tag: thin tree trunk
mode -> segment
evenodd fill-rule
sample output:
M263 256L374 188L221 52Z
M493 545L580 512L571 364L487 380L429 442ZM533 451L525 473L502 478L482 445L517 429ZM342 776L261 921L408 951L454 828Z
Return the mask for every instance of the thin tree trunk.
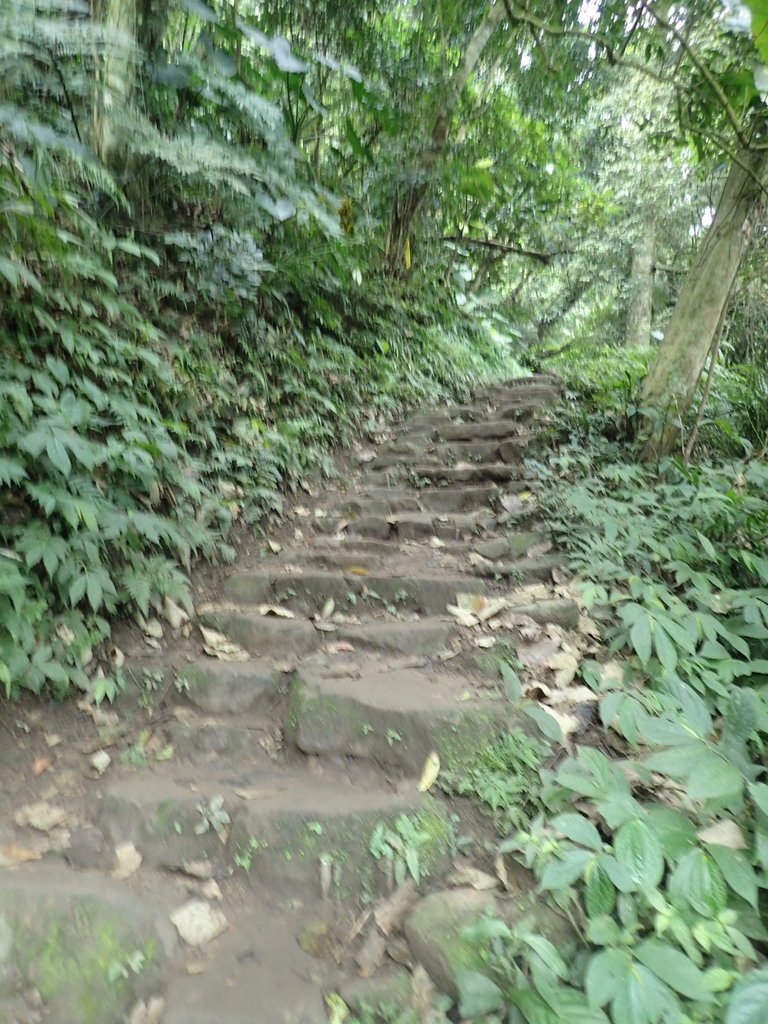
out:
M633 248L629 286L630 291L625 326L625 343L628 348L646 351L650 346L652 321L653 275L655 240L655 223L652 211L647 208L644 212L640 234Z
M413 225L428 193L431 177L447 142L450 125L468 81L476 67L486 46L506 14L503 3L497 0L481 22L468 42L461 61L438 104L438 110L428 142L419 156L412 182L402 195L395 197L387 239L387 259L391 268L396 269L403 265L405 246L412 233Z
M712 226L700 247L681 291L663 340L643 385L641 400L645 441L643 457L649 459L671 453L678 441L681 420L691 406L700 376L727 306L729 296L755 223L763 207L763 193L760 183L764 181L768 164L767 153L744 150L730 168Z

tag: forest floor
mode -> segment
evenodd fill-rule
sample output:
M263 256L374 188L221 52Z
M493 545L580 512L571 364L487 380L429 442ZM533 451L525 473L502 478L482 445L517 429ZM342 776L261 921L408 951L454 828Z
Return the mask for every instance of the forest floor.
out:
M435 991L456 995L452 973L462 957L459 930L490 907L508 919L535 912L533 879L495 857L492 824L467 800L447 796L440 785L512 724L536 731L506 691L498 669L510 652L521 662L524 693L540 696L589 641L558 554L537 515L536 480L526 461L559 390L552 378L540 377L489 387L468 404L420 411L369 446L348 452L333 487L290 507L279 533L242 540L236 565L195 578L196 620L189 622L172 607L165 618L118 631L112 657L132 681L115 706L15 704L2 707L0 759L0 993L1 1019L11 1024L312 1024L344 1018L334 992L357 1014L364 1003L425 1007ZM551 711L588 729L589 707L570 704L566 685ZM4 910L20 901L25 906L11 959ZM553 915L538 925L555 936L566 924Z

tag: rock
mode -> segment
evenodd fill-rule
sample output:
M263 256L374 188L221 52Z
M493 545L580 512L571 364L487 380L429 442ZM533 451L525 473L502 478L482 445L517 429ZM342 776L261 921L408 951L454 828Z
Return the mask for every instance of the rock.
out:
M536 891L533 876L523 871L516 873L516 881L526 878L528 887L507 898L498 898L492 892L461 888L432 893L419 902L405 922L405 931L414 959L424 966L439 990L455 998L458 994L454 979L456 970L475 970L483 972L483 961L479 947L462 937L461 931L478 922L486 913L492 913L511 927L528 922L555 945L567 961L576 944L577 936L570 922L555 910L543 903Z
M238 714L252 710L266 699L275 690L280 678L270 665L253 660L246 663L231 663L209 660L205 662L196 662L184 667L181 674L189 684L188 697L195 706L210 714L230 713Z
M375 516L365 516L356 520L348 526L347 531L348 535L353 536L362 536L384 540L389 538L391 528L389 523L386 518Z
M101 831L92 824L72 829L69 845L63 852L63 858L70 866L80 869L110 870L113 866L114 852Z
M156 909L103 877L77 875L57 864L25 867L0 879L0 1020L12 1022L11 1009L17 1002L19 992L38 994L45 1021L75 1024L122 1024L136 1001L156 994L164 964L175 946L172 928L156 914Z
M223 913L204 900L193 899L177 909L170 917L171 922L174 926L183 940L192 947L198 947L206 945L225 931L228 926L228 921Z
M403 1012L410 1007L412 988L410 972L402 966L381 969L375 976L368 978L360 978L345 982L339 988L339 995L354 1013L361 1014L368 1010L391 1008L399 1012Z

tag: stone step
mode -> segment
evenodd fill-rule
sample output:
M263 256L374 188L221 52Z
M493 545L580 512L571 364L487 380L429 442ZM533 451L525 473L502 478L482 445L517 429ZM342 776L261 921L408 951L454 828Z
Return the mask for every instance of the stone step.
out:
M514 439L524 436L527 432L516 417L503 417L495 419L487 420L481 422L453 423L440 427L439 436L442 441L472 441L498 439L499 440Z
M485 588L481 580L463 576L405 575L396 576L368 573L364 576L341 572L333 573L295 573L239 572L229 577L224 586L225 595L240 606L270 604L309 614L318 613L329 599L333 600L337 611L362 613L388 606L427 615L444 614L447 604L452 603L458 590L466 589L470 592L482 592Z
M460 462L492 463L501 462L513 464L519 464L525 456L529 443L529 438L520 437L515 439L466 442L457 441L451 442L441 442L434 446L434 453L439 460L445 464Z
M437 466L441 464L440 458L436 453L430 454L424 445L416 454L395 454L385 453L377 455L374 459L366 464L368 469L380 473L390 472L394 470L407 470L424 463Z
M286 659L305 656L327 644L342 641L352 644L356 651L368 650L394 655L435 655L444 648L453 630L453 623L432 617L414 621L401 621L385 614L384 619L372 619L358 623L336 623L333 632L319 631L310 621L299 619L289 620L258 615L245 609L222 605L208 607L200 614L201 622L221 631L252 655L262 655Z
M496 524L496 517L490 509L484 508L472 513L437 514L431 511L414 513L408 512L392 514L386 521L390 524L391 535L400 541L409 540L424 540L436 535L439 539L451 541L460 540L471 535L494 529ZM351 524L349 529L354 532L359 529L360 520L355 524Z
M573 600L566 598L554 598L525 605L515 606L513 613L528 617L541 624L553 624L558 625L565 629L575 629L578 625L580 614L578 606Z
M464 676L420 670L395 670L375 673L364 667L358 678L317 678L310 672L303 672L292 682L286 732L298 748L306 754L352 756L394 766L414 776L420 775L426 756L433 750L437 752L443 769L458 769L508 726L513 709L506 701L489 699L490 690L481 699Z
M394 829L398 818L404 814L424 821L432 841L421 849L425 870L446 858L450 827L437 802L418 793L413 780L396 789L383 783L377 787L337 773L311 774L299 768L275 768L215 779L208 770L203 778L173 779L144 774L114 783L104 792L98 814L99 827L113 844L132 842L142 855L144 865L174 869L189 861L209 860L215 871L225 875L240 866L254 884L268 885L274 892L296 897L298 886L307 887L310 894L321 895L322 861L330 862L329 878L332 894L339 899L356 900L364 890L375 892L386 888L385 878L370 853L371 834L380 822ZM218 832L212 828L200 833L206 810L218 796L231 821Z
M563 555L553 553L533 558L521 558L511 562L494 562L488 566L479 566L475 568L476 574L483 577L498 579L509 579L524 582L534 580L547 581L551 580L552 569L562 568L564 564Z
M519 464L497 463L478 463L473 465L461 464L454 466L437 465L422 463L411 467L411 471L417 478L433 482L443 480L449 483L484 483L488 482L503 483L507 489L525 490L530 486L530 482L520 478L521 470Z
M0 921L2 925L2 980L0 984L0 1013L4 1022L49 1021L54 1024L124 1024L136 1000L151 996L161 989L164 967L176 948L175 931L156 905L137 896L135 892L97 872L75 873L62 863L44 862L3 871L0 877ZM140 967L112 977L109 968L129 964L137 952L145 954ZM35 1004L23 998L35 994Z
M471 550L492 561L522 558L530 548L550 540L552 535L547 531L541 530L528 530L508 534L475 543Z
M468 512L492 505L499 495L499 488L491 483L481 486L427 488L416 491L381 487L370 487L367 493L372 500L388 502L389 513L420 510L438 513L453 513ZM412 505L416 501L416 510Z

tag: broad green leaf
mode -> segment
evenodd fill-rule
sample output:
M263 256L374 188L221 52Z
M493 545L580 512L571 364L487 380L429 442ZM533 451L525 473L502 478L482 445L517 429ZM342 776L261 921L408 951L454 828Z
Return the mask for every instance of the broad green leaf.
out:
M613 1024L657 1024L667 1015L672 1019L679 1018L679 1002L666 985L644 966L636 964L620 979L611 1007Z
M602 839L595 825L583 815L575 813L567 813L556 816L550 823L551 827L561 835L574 842L593 850L600 851L603 845Z
M655 888L661 880L664 869L664 858L661 845L656 835L643 820L633 820L625 823L614 836L614 853L618 862L628 868L631 873L636 886L641 889Z
M613 911L616 899L616 892L613 884L604 868L597 862L588 873L587 881L584 898L587 914L591 918L609 914Z
M678 659L677 650L673 642L665 631L656 622L653 634L654 649L661 664L666 671L672 673L677 666Z
M754 868L742 851L719 845L708 845L708 851L718 866L727 884L739 895L756 909L758 900L758 880Z
M594 854L585 850L570 850L557 855L548 862L543 871L540 880L540 887L544 890L559 890L567 888L583 875L586 865L594 858Z
M489 978L477 971L471 970L461 970L454 973L454 978L459 994L459 1011L462 1017L470 1020L487 1015L496 1011L503 1005L504 999L501 989Z
M751 783L748 788L751 798L762 813L768 816L768 786L764 783Z
M585 989L589 1003L596 1008L602 1008L612 1001L616 996L621 981L631 967L631 960L629 955L626 951L617 949L606 949L592 956L587 966L585 974Z
M705 750L688 776L686 785L688 796L695 800L721 800L729 797L733 798L740 794L744 785L744 779L740 772L727 761L710 750Z
M685 854L698 845L695 827L688 817L680 811L661 806L656 806L648 811L645 821L649 828L655 833L661 844L667 858L672 861L677 861Z
M729 1001L725 1017L725 1024L765 1024L768 1019L768 966L748 973L736 986Z
M670 897L677 903L687 903L699 913L708 918L716 917L725 907L727 902L727 888L721 872L715 861L706 853L699 849L694 849L681 858L671 875L668 886Z
M710 1002L712 998L703 974L687 956L669 944L653 939L647 939L632 950L635 957L673 990L691 999L702 1002Z

